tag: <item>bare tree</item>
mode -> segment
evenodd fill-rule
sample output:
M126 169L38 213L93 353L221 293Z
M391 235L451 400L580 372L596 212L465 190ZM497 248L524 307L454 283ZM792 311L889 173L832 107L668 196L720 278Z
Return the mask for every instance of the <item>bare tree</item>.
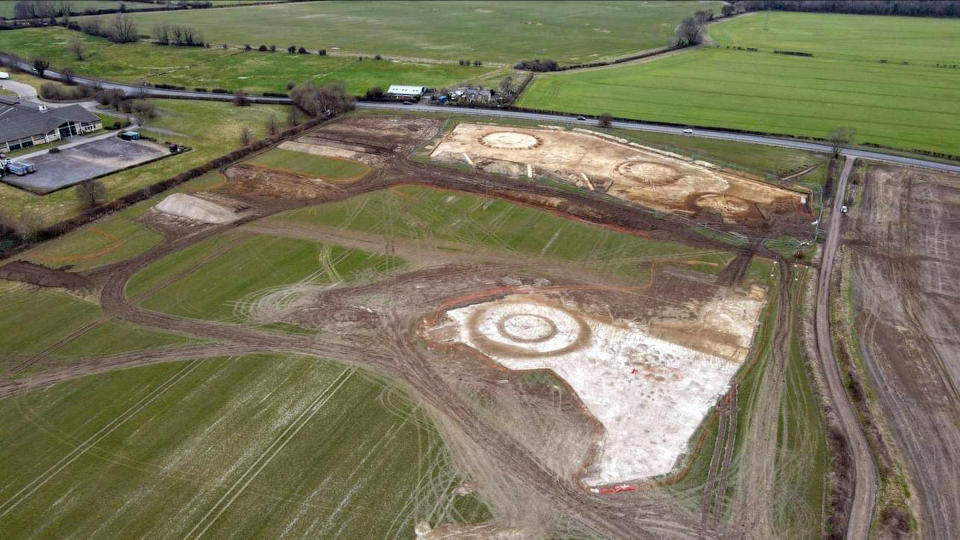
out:
M21 214L17 226L17 230L19 235L24 241L31 242L38 238L43 225L41 216L36 212L30 209L25 209Z
M139 37L137 30L137 24L131 17L125 14L119 13L110 22L109 33L112 41L119 43L126 43L138 41Z
M278 121L275 115L271 115L268 119L267 124L267 128L269 135L273 136L278 134L280 130Z
M103 184L99 181L95 180L91 180L76 185L76 195L78 202L83 210L89 210L94 208L106 200L107 193Z
M608 113L602 113L598 118L598 124L600 127L607 128L611 127L612 121L612 115Z
M288 126L292 127L299 125L300 121L298 112L296 106L291 106L288 113L287 122Z
M697 11L691 16L684 18L682 22L677 26L673 40L673 46L678 47L687 47L702 44L704 35L706 23L710 21L713 17L712 11Z
M68 43L67 48L68 52L72 53L76 60L80 61L84 60L84 44L79 38L75 37Z
M250 102L249 98L245 92L241 91L237 91L233 97L232 102L235 106L242 107L249 106Z
M46 70L49 69L51 64L50 61L45 58L41 57L37 57L32 61L32 65L38 77L43 77Z
M845 147L853 144L855 137L855 131L853 128L843 127L836 128L830 132L828 139L830 142L834 156L837 157L840 155L840 151Z
M513 77L508 75L500 81L499 87L502 93L508 96L512 95L513 91Z
M342 83L333 83L322 86L317 86L312 83L300 85L290 91L290 96L295 105L313 117L332 116L347 111L352 110L355 106L353 97Z
M60 72L62 76L65 83L72 86L75 82L75 74L74 70L70 67L64 67Z
M242 127L240 134L240 139L241 145L246 146L250 145L253 141L253 134L251 130L247 127Z

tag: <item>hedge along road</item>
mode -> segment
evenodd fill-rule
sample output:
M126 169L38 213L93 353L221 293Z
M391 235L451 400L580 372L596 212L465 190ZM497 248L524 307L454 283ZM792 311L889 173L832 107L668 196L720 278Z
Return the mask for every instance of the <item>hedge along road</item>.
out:
M389 109L452 113L465 115L484 116L567 123L586 127L592 125L589 120L580 120L570 115L527 112L512 110L414 104L358 102L356 107L371 109ZM828 144L771 136L750 134L713 128L693 130L692 136L775 146L821 153L831 153L834 149ZM158 98L189 99L221 101L231 101L234 95L157 88L124 84L83 77L74 76L73 80L80 84L120 90L129 96L139 95ZM955 173L960 173L960 165L908 157L882 152L846 148L841 150L841 154L848 157L882 161ZM681 127L635 121L616 120L611 122L611 127L632 130L676 134L681 135L685 133L685 128ZM248 95L249 102L264 104L292 104L291 98ZM0 54L9 65L14 63L22 70L32 74L37 74L28 62L16 62L8 56ZM43 77L54 80L63 80L63 76L56 71L46 70Z

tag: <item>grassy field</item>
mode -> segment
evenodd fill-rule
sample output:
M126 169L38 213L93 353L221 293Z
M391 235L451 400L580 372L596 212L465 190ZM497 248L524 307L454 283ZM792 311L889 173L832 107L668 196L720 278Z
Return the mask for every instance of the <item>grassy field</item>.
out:
M435 428L416 405L401 391L361 371L315 359L288 357L243 357L163 364L91 376L0 400L0 497L0 536L183 537L203 532L207 536L281 537L412 538L415 522L474 522L491 517L476 498L454 494L461 481Z
M590 268L629 279L647 279L643 261L672 257L710 262L709 268L719 271L730 258L730 254L708 252L680 244L650 240L634 235L563 218L548 212L502 201L420 186L401 186L358 196L345 201L296 210L269 219L287 220L396 237L408 238L440 243L443 249L472 250L478 248L521 255L536 256L588 263Z
M189 317L224 320L243 320L244 310L258 293L271 292L282 286L298 283L310 285L325 285L362 280L400 268L402 262L395 257L383 256L297 239L237 233L209 239L160 260L135 275L126 288L128 296L140 299L146 308Z
M348 182L361 178L370 172L370 168L359 162L309 154L302 152L279 149L274 149L259 155L248 161L255 164L319 178L335 182Z
M953 19L939 18L873 16L778 12L772 11L732 19L710 27L710 37L720 46L755 47L765 51L780 50L807 52L818 58L832 58L855 61L900 63L905 62L930 66L943 63L954 64L960 61L960 28Z
M30 59L40 56L50 59L54 68L71 67L79 74L111 80L134 83L145 81L155 84L163 83L194 88L224 88L232 91L243 90L250 92L287 92L287 82L301 83L310 81L320 84L338 81L344 82L352 93L360 94L372 87L379 86L385 89L391 84L407 84L434 87L441 87L491 74L496 69L491 67L462 67L456 64L418 63L368 59L361 62L354 56L319 56L315 47L310 55L292 55L286 52L287 43L278 46L278 52L247 52L237 49L175 47L155 45L145 42L130 44L113 44L106 40L61 28L32 28L0 33L0 49ZM79 62L65 47L75 37L81 38L86 47L85 59ZM234 9L214 9L209 11L219 17L232 13ZM202 17L203 11L190 11L189 17Z
M288 46L294 44L312 49L324 48L345 53L382 54L402 57L450 60L467 59L510 63L527 58L549 58L568 63L611 57L666 45L676 25L687 15L699 9L719 10L720 2L520 2L390 2L335 1L175 13L146 13L133 16L144 33L160 21L195 26L212 43Z
M710 29L720 45L761 46L757 53L719 47L689 51L649 62L596 70L541 76L529 87L518 104L528 107L597 114L607 112L617 116L675 123L734 128L823 138L835 127L855 127L858 142L886 145L909 150L915 149L960 154L960 70L934 67L939 61L955 63L960 54L960 39L939 41L939 54L929 46L947 21L905 18L903 34L899 29L902 18L884 18L877 48L861 45L848 55L818 51L828 45L816 45L823 30L817 25L823 16L855 27L858 17L841 15L819 16L809 20L805 14L779 14L770 17L768 34L755 28L767 15L754 15L718 24ZM909 64L880 63L892 47L900 47L900 57L910 56ZM811 58L774 54L768 47L815 51ZM913 41L914 28L929 22L933 38ZM874 28L882 23L871 17L866 19ZM789 35L781 46L778 36Z
M144 202L85 226L70 234L44 243L18 258L53 267L62 267L66 266L75 271L93 268L132 257L160 243L161 235L143 226L137 219L153 204Z
M114 9L118 8L120 3L116 0L72 0L68 2L71 6L71 11L75 13L81 13L88 9ZM14 17L16 2L9 2L0 2L0 17L10 18ZM157 8L156 4L151 3L122 0L127 10L135 10L149 8Z
M11 369L30 359L30 365L15 375L20 377L57 368L68 363L72 358L113 354L193 342L189 337L143 329L122 322L110 321L97 322L103 311L92 302L57 289L44 289L0 280L0 323L5 328L17 330L0 333L0 377L8 377Z
M243 127L249 127L257 138L266 137L268 117L274 116L282 122L287 118L287 107L261 105L249 107L235 107L227 103L175 100L155 100L161 116L148 122L148 127L155 127L166 131L152 134L162 140L175 142L192 147L192 151L105 177L100 180L106 187L108 198L113 199L172 176L236 149L240 147L240 133ZM37 216L43 223L48 225L79 214L80 209L73 189L66 189L44 196L40 196L0 183L0 212L16 220L26 211Z

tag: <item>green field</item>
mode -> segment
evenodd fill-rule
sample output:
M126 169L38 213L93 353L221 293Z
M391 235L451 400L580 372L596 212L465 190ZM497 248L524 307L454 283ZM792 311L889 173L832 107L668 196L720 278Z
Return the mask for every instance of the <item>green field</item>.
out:
M676 243L651 240L635 235L560 217L552 213L503 201L421 186L402 186L357 196L345 201L297 210L276 216L272 220L285 220L383 235L434 242L444 249L471 251L477 248L511 254L551 258L586 263L594 270L628 279L640 280L649 278L644 263L650 260L673 256L704 261L711 264L703 266L709 271L718 271L731 257L729 253L708 252Z
M71 11L75 13L82 13L87 9L115 9L119 7L120 3L124 4L127 10L135 10L149 8L157 8L156 4L150 3L124 0L121 2L117 0L70 0ZM15 6L16 2L12 1L0 2L0 17L13 18L15 13Z
M275 44L281 49L293 44L315 50L321 48L344 53L380 54L410 58L453 60L466 59L509 63L528 58L549 58L568 63L596 60L667 45L675 27L686 15L701 9L719 10L720 2L529 2L390 2L334 1L171 13L146 13L133 16L145 34L159 21L195 26L210 42L237 44Z
M163 141L171 141L192 147L192 151L111 175L100 179L107 189L108 198L113 199L172 176L234 150L240 147L240 133L243 127L249 127L257 139L267 136L267 121L272 115L282 123L287 117L287 107L260 105L248 107L235 107L228 103L178 100L154 100L159 109L159 118L149 120L145 132ZM48 225L79 214L80 210L74 190L68 189L40 196L0 183L0 213L18 220L25 210L37 216ZM164 131L151 133L151 127ZM65 252L73 248L61 245Z
M71 67L79 74L111 80L132 83L146 81L152 84L169 84L191 88L224 88L232 91L243 90L254 93L269 92L287 92L287 82L301 83L311 81L317 83L344 82L352 93L360 94L372 87L379 86L385 89L391 84L407 84L434 87L440 87L488 75L495 70L489 67L463 67L453 64L399 62L369 59L359 62L355 56L318 56L315 47L310 55L292 55L286 52L287 43L273 53L232 49L159 46L145 42L130 44L112 44L107 40L60 28L30 28L0 33L0 50L13 53L31 59L40 56L48 58L56 69ZM75 37L80 37L86 46L86 58L79 62L65 47ZM206 10L221 16L233 12L233 8ZM200 17L203 11L191 11L189 17Z
M903 63L933 66L939 63L960 63L960 26L952 19L938 18L873 16L778 12L772 11L732 19L710 27L710 36L718 46L756 47L764 51L779 50L807 52L818 58L833 58L853 61Z
M4 328L17 329L0 333L0 379L14 375L9 371L29 360L29 365L18 371L15 378L59 368L69 363L71 358L106 355L187 343L195 341L184 336L139 328L119 321L97 321L103 315L100 307L92 302L56 289L43 289L17 283L0 280L0 323Z
M302 152L279 149L273 149L248 160L252 163L272 168L291 171L295 173L316 177L334 182L357 180L370 172L370 168L361 163L343 159L314 155Z
M258 356L163 364L90 376L0 400L0 537L11 538L29 534L41 537L182 537L203 532L208 537L277 537L412 538L414 523L471 522L489 519L489 512L472 496L454 494L461 481L434 426L403 392L361 371L318 359Z
M830 39L820 40L823 18L855 27L859 17L840 15L808 17L804 14L784 13L770 15L766 34L762 30L766 14L743 17L710 28L719 45L758 46L759 53L720 48L694 50L640 64L538 77L518 102L525 107L598 114L607 112L620 117L825 138L835 127L855 127L857 142L879 144L910 150L915 149L960 154L960 69L935 68L938 62L956 63L960 58L960 39L951 39L944 26L952 21L887 17L866 19L877 33L875 40L862 39L849 55L832 52ZM771 48L814 51L811 58L774 54ZM899 46L899 58L910 57L909 64L879 63ZM928 22L931 34L930 39L911 39Z
M163 258L135 275L126 288L128 296L141 299L145 308L188 317L236 321L243 320L244 307L254 299L249 295L271 291L282 286L296 284L325 285L369 279L381 273L397 270L403 264L399 259L297 239L238 233L215 237Z

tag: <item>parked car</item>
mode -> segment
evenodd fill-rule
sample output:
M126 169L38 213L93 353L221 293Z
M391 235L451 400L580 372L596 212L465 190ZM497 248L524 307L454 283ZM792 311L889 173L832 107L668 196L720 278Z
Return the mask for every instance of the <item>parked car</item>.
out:
M6 72L0 72L0 79L5 80L5 79L9 79L9 74Z

